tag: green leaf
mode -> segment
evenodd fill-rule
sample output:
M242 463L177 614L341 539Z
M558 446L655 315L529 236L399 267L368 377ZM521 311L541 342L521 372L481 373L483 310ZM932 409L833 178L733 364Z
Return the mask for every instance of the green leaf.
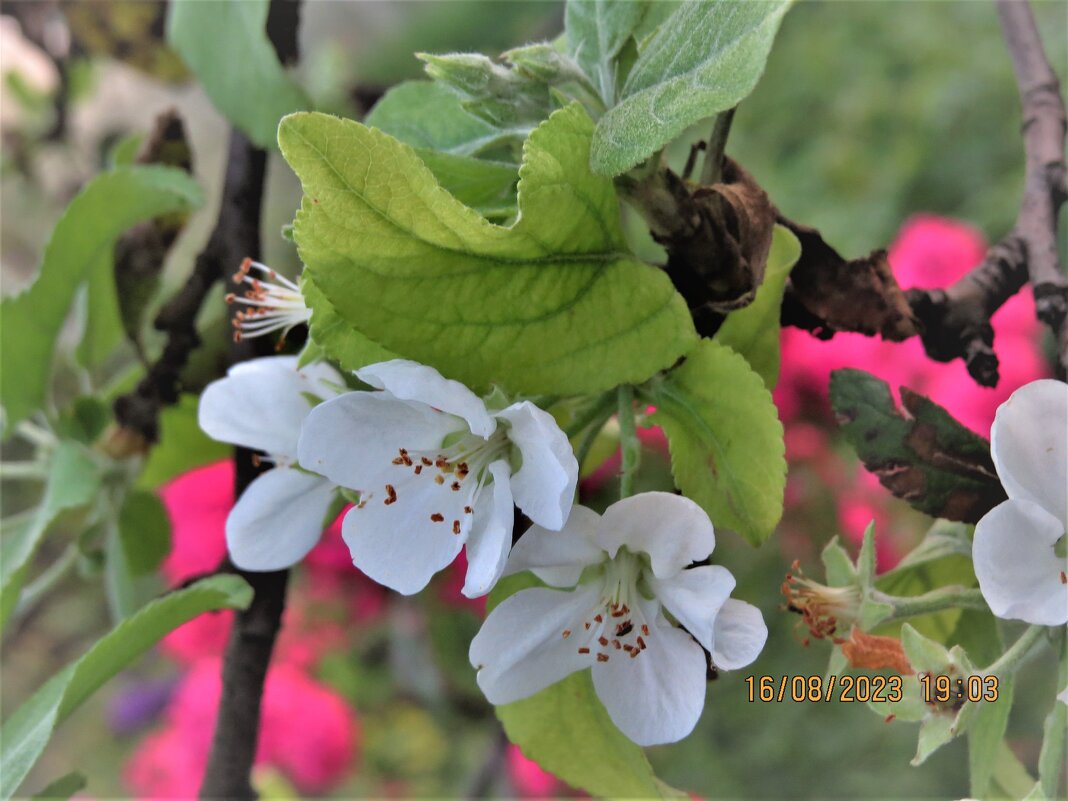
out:
M924 763L928 757L956 736L955 727L955 717L947 714L930 714L921 724L918 741L917 751L910 764L915 767Z
M454 53L439 55L417 52L416 57L425 62L425 70L433 79L449 86L463 97L462 107L495 127L505 129L529 129L547 117L553 106L553 100L547 83L521 71L504 66L479 53Z
M170 2L167 23L167 40L196 76L218 110L260 148L274 149L278 123L286 114L308 108L310 104L304 92L292 82L281 64L265 32L270 0L202 0L198 2Z
M503 220L514 214L516 201L517 168L510 164L442 153L418 148L416 152L443 188L464 205L471 207L488 219Z
M568 0L565 12L565 27L568 49L599 89L603 100L611 105L615 98L615 60L641 22L651 4L645 0Z
M78 362L87 367L100 366L123 338L124 331L114 277L114 266L113 251L109 249L101 253L98 259L88 270L85 323L76 352Z
M1059 700L1054 702L1054 706L1045 720L1043 729L1044 735L1038 763L1039 783L1043 792L1047 798L1055 798L1061 778L1066 749L1066 739L1068 739L1068 705Z
M984 798L988 796L998 753L1006 731L1013 698L1013 679L1010 675L999 682L998 699L992 702L984 701L977 704L972 720L967 732L970 785L970 795L975 798Z
M78 443L63 441L51 454L43 499L35 512L22 524L6 529L0 544L0 553L3 557L0 567L0 623L4 623L13 609L36 550L48 526L64 511L87 505L93 501L100 488L101 480L99 467L87 450Z
M121 543L131 574L137 576L151 574L158 568L171 549L170 524L166 509L158 496L153 492L134 490L127 495L120 512L118 524Z
M194 208L202 202L201 193L193 179L181 170L155 166L120 168L96 177L74 198L57 224L46 247L38 276L30 287L16 296L5 298L0 306L0 359L4 366L0 389L0 398L6 413L5 431L42 406L44 400L55 340L74 298L76 289L103 256L110 253L119 235L134 224L166 213Z
M728 346L742 355L762 378L769 390L774 389L778 379L780 367L780 312L786 281L790 271L800 256L800 244L796 236L783 226L775 225L763 281L752 303L729 314L715 336L715 341Z
M762 380L741 356L715 341L703 340L687 357L686 361L653 386L651 399L657 410L651 419L663 429L668 438L675 483L683 493L702 506L716 525L733 529L757 546L771 534L782 515L786 468L782 425L770 394Z
M232 456L232 446L211 439L201 430L197 421L198 398L194 395L186 394L181 396L177 404L163 410L160 417L160 443L152 448L144 470L137 482L138 486L148 489L155 488L192 469Z
M848 553L840 544L837 536L833 536L823 549L821 559L825 568L825 573L828 586L835 587L850 586L858 583L857 571Z
M505 162L503 144L509 142L521 142L528 130L503 130L465 111L457 94L441 84L425 81L408 81L391 88L371 110L364 120L366 126L376 128L419 150L432 150L456 156L477 156L493 149L493 159ZM518 169L518 158L514 166Z
M591 153L594 172L617 176L647 158L696 122L733 107L753 90L762 72L776 33L790 0L770 2L736 2L732 0L683 3L645 44L621 91L619 104L608 110L597 124Z
M243 579L231 574L205 579L187 588L172 592L152 602L100 639L86 654L51 678L6 720L0 730L0 740L4 745L0 759L0 799L7 800L12 796L41 754L55 727L109 679L131 664L167 633L202 613L223 608L245 608L251 600L252 590Z
M584 669L524 700L496 707L496 712L511 742L517 745L526 756L570 785L602 798L659 798L663 796L662 789L642 749L623 735L613 723L595 693L589 671ZM511 594L540 583L528 572L502 580L490 594L487 606L489 611Z
M86 787L86 779L81 773L73 772L65 775L49 784L42 790L33 796L33 799L56 801L64 801Z
M876 552L874 543L875 533L874 521L870 521L865 529L857 561L858 580L861 587L866 589L872 586L875 577L876 561Z
M288 116L279 130L283 154L302 180L305 195L294 230L306 270L342 319L387 349L438 368L445 374L480 389L496 383L518 393L579 394L603 391L621 383L636 383L669 366L695 342L689 311L665 275L628 254L620 224L619 202L611 181L588 171L588 145L593 123L576 103L551 115L526 141L519 193L520 218L511 228L493 225L443 191L415 152L379 131L318 113Z
M852 369L832 371L830 385L831 403L843 431L868 470L876 474L884 486L923 513L956 521L973 523L1006 497L993 465L988 442L960 424L944 409L926 398L903 387L900 395L907 416L897 410L888 383L863 371Z
M306 270L301 276L301 291L306 304L313 310L309 328L311 341L316 345L331 359L339 363L343 371L354 371L365 366L397 358L396 354L378 345L344 320L337 312L316 285Z

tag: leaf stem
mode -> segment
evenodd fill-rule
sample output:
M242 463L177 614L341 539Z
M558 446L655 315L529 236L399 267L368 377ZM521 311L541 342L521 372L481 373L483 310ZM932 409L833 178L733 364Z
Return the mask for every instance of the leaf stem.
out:
M634 411L634 389L631 385L627 384L618 387L618 415L620 431L621 454L622 458L620 478L620 498L627 498L633 494L634 477L640 463L641 451L641 445L637 435Z
M63 579L76 564L79 551L77 545L71 544L63 552L60 556L41 573L39 577L25 587L17 604L13 617L20 617Z
M47 467L44 463L35 461L27 461L25 462L4 462L0 463L0 479L43 479L47 477Z
M1045 638L1047 627L1039 625L1032 625L993 663L983 671L987 675L996 675L1001 676L1013 673L1033 655L1035 645Z
M708 186L718 182L721 176L721 171L725 147L735 112L736 108L731 108L715 117L712 131L707 142L700 180L700 185Z
M892 605L895 609L887 620L898 620L932 613L950 609L964 609L987 610L988 606L979 589L949 586L936 589L918 596L894 596L874 590L872 594L873 600Z

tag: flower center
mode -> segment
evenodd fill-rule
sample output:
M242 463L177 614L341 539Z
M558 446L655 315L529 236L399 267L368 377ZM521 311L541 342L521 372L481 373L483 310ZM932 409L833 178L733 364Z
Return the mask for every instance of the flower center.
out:
M280 350L284 344L285 337L292 328L309 320L311 315L296 284L263 264L246 258L233 278L234 283L248 285L241 296L231 292L226 297L226 303L231 304L237 303L245 307L235 314L232 322L235 341L266 335L282 330L275 349Z
M566 629L561 632L563 638L568 639L574 637L579 655L594 655L597 662L608 662L612 656L634 659L647 649L652 630L641 608L641 597L637 586L641 571L641 563L634 555L621 550L615 558L605 563L601 597L582 622L580 628Z
M819 640L828 638L837 643L844 641L834 636L842 623L846 628L855 622L860 604L859 590L855 587L830 587L806 578L800 569L799 562L795 561L792 566L793 572L787 574L780 589L787 600L787 609L801 615L812 636ZM807 639L802 643L808 645Z
M472 514L483 489L492 483L492 475L487 468L491 463L505 455L511 444L503 430L497 430L486 439L468 432L450 445L432 450L398 449L398 454L392 461L392 465L407 471L425 481L431 481L440 486L447 486L464 500L463 515L468 517ZM453 535L460 535L465 527L461 519L448 520L441 510L431 509L430 520L435 523L450 523ZM400 500L396 486L390 483L385 485L385 504L390 505Z

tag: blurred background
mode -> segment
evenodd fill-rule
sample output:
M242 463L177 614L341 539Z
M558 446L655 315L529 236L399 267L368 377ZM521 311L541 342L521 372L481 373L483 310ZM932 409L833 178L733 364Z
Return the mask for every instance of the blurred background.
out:
M787 216L817 228L848 257L886 246L902 286L943 286L971 268L1014 221L1022 185L1019 101L992 3L807 2L787 14L763 79L738 111L727 150L759 180ZM986 435L995 409L1018 385L1050 373L1043 339L1026 292L994 316L1003 380L995 391L975 387L960 364L930 363L916 341L894 346L842 334L825 344L796 331L783 332L783 374L775 396L786 427L790 469L786 513L778 535L756 551L729 533L721 533L715 557L740 579L735 595L760 606L770 627L768 646L754 666L711 681L704 717L688 740L649 752L660 777L703 798L961 798L968 790L966 743L952 742L918 769L907 765L917 745L914 725L886 723L863 704L748 703L744 675L823 674L831 648L799 628L799 618L784 611L779 586L795 558L817 578L819 549L836 534L853 549L868 520L877 521L880 571L891 568L932 523L885 493L837 436L826 398L827 375L834 366L860 366L932 396L972 429ZM336 529L298 570L266 695L256 783L264 797L351 797L566 796L575 794L504 743L492 711L478 691L465 654L483 610L460 596L462 567L445 572L418 598L401 598L377 587L353 570ZM227 125L161 40L163 6L152 2L2 3L0 7L0 171L0 232L3 293L14 293L30 281L50 232L69 199L168 107L178 109L192 144L194 170L209 200L188 225L165 265L160 299L182 283L214 222L226 151ZM187 797L196 792L209 744L228 617L222 613L196 620L171 635L151 656L110 684L61 728L26 785L31 788L78 767L90 776L85 797ZM414 51L500 50L560 33L561 3L453 2L320 2L304 4L298 77L320 109L359 118L386 87L421 74ZM215 567L223 553L223 522L230 502L228 450L197 434L193 400L170 410L164 420L164 446L152 453L142 485L159 489L171 519L173 548L158 580L160 590ZM48 675L80 653L111 624L91 551L46 593L20 608L2 644L0 702L11 710ZM271 155L264 214L264 261L290 276L300 270L294 249L281 233L300 201L299 185L277 153ZM1054 676L1037 666L1020 683L1009 731L1013 748L1025 764L1034 764ZM1063 81L1068 71L1068 3L1039 1L1034 7L1050 58ZM211 378L228 338L221 290L199 321L209 344L194 366L190 383ZM663 439L650 429L638 489L664 488L670 481ZM614 467L609 446L606 465L587 478L582 490L591 506L610 496ZM132 354L99 366L97 380L116 391L129 381ZM35 487L3 481L4 517L34 503ZM65 548L62 532L41 549L43 565ZM68 347L81 336L77 318L67 328Z

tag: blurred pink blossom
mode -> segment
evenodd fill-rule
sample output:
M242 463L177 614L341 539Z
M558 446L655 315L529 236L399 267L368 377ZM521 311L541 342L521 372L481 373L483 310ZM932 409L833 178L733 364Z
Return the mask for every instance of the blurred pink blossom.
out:
M534 761L525 757L517 746L509 744L507 748L506 765L508 776L519 797L524 798L540 798L551 797L560 786L559 780L552 774L545 771Z
M272 667L266 679L256 764L276 767L302 792L319 793L328 789L344 776L355 756L359 741L359 728L353 712L344 700L291 665L283 663ZM172 798L196 796L207 761L221 689L221 663L214 658L199 661L184 677L168 710L164 727L145 738L127 764L124 774L125 782L141 798Z

